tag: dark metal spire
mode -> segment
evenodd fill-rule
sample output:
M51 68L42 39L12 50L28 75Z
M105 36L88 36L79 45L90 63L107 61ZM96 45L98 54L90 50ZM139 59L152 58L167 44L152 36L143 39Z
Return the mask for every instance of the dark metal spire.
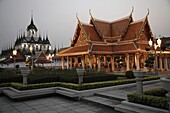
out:
M31 22L29 26L28 25L27 30L31 29L35 29L37 31L38 30L34 24L33 19L33 11L31 11Z
M33 10L31 10L31 24L33 25L34 24L33 19Z

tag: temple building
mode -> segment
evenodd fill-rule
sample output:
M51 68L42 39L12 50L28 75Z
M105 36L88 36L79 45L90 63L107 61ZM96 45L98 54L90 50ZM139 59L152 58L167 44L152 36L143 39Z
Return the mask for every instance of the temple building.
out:
M14 47L17 51L18 49L22 51L23 51L24 54L28 54L29 50L29 49L32 45L33 49L33 50L38 51L47 50L51 50L51 46L50 42L48 38L48 36L47 34L45 39L45 37L42 38L40 34L40 32L38 35L38 30L34 23L33 18L33 16L31 16L31 21L29 25L28 24L26 31L27 29L27 33L25 37L25 33L22 34L18 37L17 38L14 45Z
M95 69L99 71L103 68L110 68L110 71L116 71L139 70L148 70L145 66L145 61L149 55L154 55L155 52L153 47L150 47L148 41L151 40L155 43L157 39L154 37L148 20L149 10L146 16L140 20L135 21L132 16L133 10L132 8L132 12L127 16L123 18L110 22L97 19L93 17L89 10L90 18L90 22L88 23L81 22L77 16L78 22L70 47L66 48L56 54L62 58L62 68L67 67L67 69L71 69L74 67L78 67ZM161 50L162 46L157 48L156 52L158 56L156 61L160 70L168 70L170 67L169 62L170 64L170 52L164 48L164 50ZM64 64L66 60L66 67Z
M26 59L31 59L33 57L35 65L36 64L38 59L39 62L38 63L47 63L47 61L40 58L41 60L41 62L39 61L38 57L35 57L41 53L44 53L47 57L50 54L54 54L56 50L56 47L54 51L53 52L47 33L42 38L39 31L38 33L38 29L34 23L33 16L33 14L31 14L31 19L30 23L27 27L26 31L28 32L26 33L21 31L18 35L15 42L14 41L14 45L9 45L11 46L7 49L2 49L2 51L0 55L0 63L4 68L4 66L9 67L13 67L13 64L10 63L14 63L14 56L16 60L15 59L16 64L20 65L27 65L24 63L29 63L31 62L26 62ZM17 52L17 54L15 55L13 55L13 51L16 50ZM56 56L55 54L54 56Z

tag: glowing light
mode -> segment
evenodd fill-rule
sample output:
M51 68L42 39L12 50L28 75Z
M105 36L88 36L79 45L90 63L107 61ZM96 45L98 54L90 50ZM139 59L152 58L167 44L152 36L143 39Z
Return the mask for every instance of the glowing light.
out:
M15 50L13 50L13 55L16 56L17 55L17 51Z
M159 48L161 46L161 42L162 42L159 37L157 41Z
M153 43L151 39L149 41L149 45L152 46L152 42Z

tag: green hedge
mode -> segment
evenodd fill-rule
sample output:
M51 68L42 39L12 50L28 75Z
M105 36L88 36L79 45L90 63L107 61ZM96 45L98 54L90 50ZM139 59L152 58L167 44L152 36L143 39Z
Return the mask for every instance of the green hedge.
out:
M144 92L145 95L148 95L162 97L166 97L166 95L165 94L169 92L162 88L154 88L156 89L152 89Z
M3 76L5 75L0 75L0 83L14 82L16 82L21 83L23 78L22 77L21 75L9 75Z
M56 82L44 83L34 84L24 85L17 83L12 83L6 84L8 86L10 86L20 90L24 90L33 89L41 88L54 87L58 86L72 89L79 90L84 90L98 88L112 86L116 85L120 85L125 84L132 83L136 82L135 79L128 79L124 80L117 80L109 81L97 82L89 83L79 84L81 85L72 83ZM157 79L160 77L148 77L144 79L147 80L152 80L157 78ZM5 85L5 84L1 84L0 83L0 87L4 87Z
M132 102L141 104L150 106L155 107L161 108L164 109L168 109L168 102L166 98L165 97L161 97L146 95L140 95L134 94L131 94L127 95L129 103L130 102Z
M106 74L104 75L87 75L83 76L83 83L85 83L98 82L105 81L116 80L117 79L117 75L112 75ZM78 76L69 76L63 75L65 76L61 75L59 77L59 81L61 82L74 83L78 83Z
M10 86L19 90L28 90L35 89L44 88L55 87L60 86L58 87L63 87L71 89L79 90L79 84L66 83L58 82L52 82L50 83L45 83L33 84L25 85L18 83L3 84L0 84L0 87L4 87L4 85L6 85Z
M132 79L135 78L133 71L129 70L130 71L126 71L125 75L128 79Z
M28 83L30 84L34 84L48 82L59 82L59 76L58 76L54 74L49 74L47 75L32 75L28 76Z

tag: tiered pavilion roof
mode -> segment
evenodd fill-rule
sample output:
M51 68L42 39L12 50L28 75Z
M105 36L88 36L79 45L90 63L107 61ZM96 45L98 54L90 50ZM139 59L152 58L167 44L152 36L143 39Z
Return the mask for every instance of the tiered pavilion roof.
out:
M78 22L77 27L72 41L71 42L71 46L67 49L58 53L59 56L70 56L86 54L112 54L129 53L140 52L145 51L145 47L149 46L148 43L149 39L150 39L154 40L151 29L148 20L149 11L148 13L144 18L140 20L134 21L132 16L133 10L132 11L128 16L127 16L115 21L109 22L94 18L90 11L90 23L88 24L80 21L78 17L77 16Z

